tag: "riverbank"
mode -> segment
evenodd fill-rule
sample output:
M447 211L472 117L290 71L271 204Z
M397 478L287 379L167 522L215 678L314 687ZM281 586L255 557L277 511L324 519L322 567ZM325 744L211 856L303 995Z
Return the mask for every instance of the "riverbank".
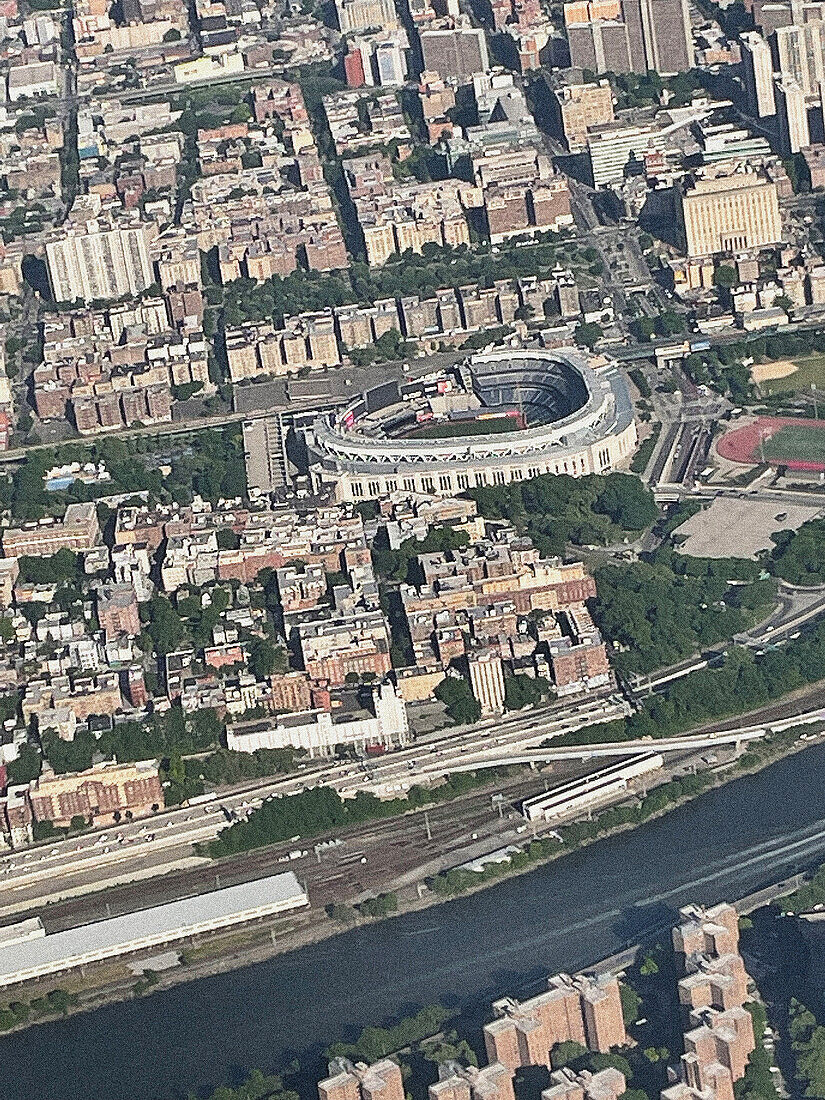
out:
M350 1041L364 1028L409 1015L422 1006L439 1003L460 1012L461 1026L488 1016L491 1001L502 994L525 998L539 991L547 973L580 970L633 944L658 937L673 923L678 906L694 901L705 905L746 895L821 862L825 853L825 791L819 777L825 765L825 745L820 744L731 782L634 829L586 846L563 859L436 907L361 926L257 964L181 984L0 1038L0 1057L15 1070L4 1083L4 1100L175 1100L192 1090L208 1094L217 1084L237 1082L246 1069L275 1072L297 1058L301 1063L302 1094L309 1100L323 1067L322 1051L336 1040Z
M21 1000L59 988L75 996L77 1001L66 1007L65 1016L76 1015L140 997L145 999L187 983L231 973L324 942L342 934L439 907L456 898L432 889L433 878L424 866L410 881L410 875L382 883L380 890L397 894L398 912L374 919L353 914L353 920L346 924L331 919L321 908L296 917L282 918L218 935L181 952L182 965L156 974L151 970L152 958L142 961L151 976L151 985L140 978L137 964L124 962L101 967L90 975L57 976L52 982L30 983L11 992L3 1001ZM493 864L488 872L462 886L459 895L469 897L583 851L597 842L630 833L737 779L760 772L784 758L810 747L790 732L759 743L759 751L751 751L724 766L692 778L702 780L691 793L675 797L640 821L599 826L599 820L610 819L622 799L604 808L595 819L592 835L561 842L544 840L528 842L525 851L533 856L520 866ZM47 1020L32 1019L7 1030L8 1034L44 1024ZM668 780L650 788L647 798L667 786ZM625 952L635 948L636 940L630 940L620 949ZM424 887L423 880L429 878L431 886Z

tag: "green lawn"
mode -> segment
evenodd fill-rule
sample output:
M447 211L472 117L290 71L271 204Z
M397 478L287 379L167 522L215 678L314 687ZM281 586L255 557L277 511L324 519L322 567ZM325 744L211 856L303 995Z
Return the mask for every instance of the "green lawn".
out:
M466 421L447 421L428 424L410 434L410 438L427 439L456 438L460 437L506 433L520 430L518 423L514 418L502 416L482 420Z
M798 425L792 425L782 428L763 442L765 459L776 461L792 461L825 462L825 429Z
M825 354L816 354L808 357L791 360L797 365L797 371L784 378L767 381L760 383L760 390L767 395L803 391L810 391L811 385L815 384L818 390L822 390L825 400Z

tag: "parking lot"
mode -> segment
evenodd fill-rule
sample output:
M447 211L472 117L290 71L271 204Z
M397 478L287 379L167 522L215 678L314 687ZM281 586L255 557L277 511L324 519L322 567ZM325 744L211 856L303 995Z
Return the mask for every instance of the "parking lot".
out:
M785 503L781 501L760 500L747 497L720 496L714 499L709 506L690 518L676 530L675 536L686 536L686 540L679 548L682 553L697 557L720 558L735 557L755 559L761 550L770 549L773 545L770 534L780 530L797 529L805 522L822 515L822 510L812 505Z

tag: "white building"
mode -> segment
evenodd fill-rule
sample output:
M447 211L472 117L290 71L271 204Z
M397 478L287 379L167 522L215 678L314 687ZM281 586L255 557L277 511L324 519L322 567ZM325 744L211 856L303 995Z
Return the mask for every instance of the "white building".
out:
M279 715L273 719L230 726L227 731L227 747L232 750L251 753L259 749L277 749L291 747L305 750L312 757L331 754L338 744L352 745L363 751L369 746L391 747L405 744L408 732L406 705L391 683L383 683L373 691L373 716L361 717L335 722L331 713L323 710L315 710Z

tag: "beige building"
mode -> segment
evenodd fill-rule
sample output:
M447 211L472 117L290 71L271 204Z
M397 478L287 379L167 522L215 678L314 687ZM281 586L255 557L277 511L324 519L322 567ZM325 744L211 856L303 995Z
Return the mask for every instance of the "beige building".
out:
M151 227L138 221L119 222L102 214L100 196L88 195L76 200L68 220L46 244L47 263L55 300L61 302L102 300L136 296L149 287L154 279L150 255Z
M808 116L808 104L802 84L795 79L783 78L775 82L775 98L781 149L785 155L794 155L810 145L811 137Z
M780 243L783 238L776 183L761 171L723 161L703 177L688 178L678 193L677 211L683 228L688 257L712 256L717 253L737 252Z
M603 79L596 83L569 85L557 89L555 93L559 108L563 133L570 152L575 153L585 150L588 126L614 122L613 96L609 80Z
M398 18L393 0L336 0L336 8L340 29L343 34L367 30L371 28L388 30L395 29L399 26Z
M741 36L741 51L743 78L748 98L748 108L751 114L761 118L775 115L776 109L774 96L773 65L772 53L768 41L755 31L748 31Z
M471 688L481 707L482 714L501 713L504 709L504 699L505 691L502 659L491 651L468 655L468 663Z

